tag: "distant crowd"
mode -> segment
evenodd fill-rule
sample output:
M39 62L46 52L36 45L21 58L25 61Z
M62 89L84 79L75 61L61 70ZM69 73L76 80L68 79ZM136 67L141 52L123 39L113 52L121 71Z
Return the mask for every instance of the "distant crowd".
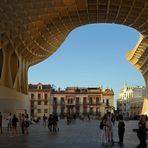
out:
M9 115L7 117L3 117L0 111L0 132L2 135L3 131L3 127L2 129L3 125L3 120L4 118L7 122L7 133L12 134L12 136L14 136L18 134L18 129L17 127L18 123L21 130L22 134L27 134L28 136L29 131L28 133L28 128L30 124L29 117L29 115L27 114L22 114L20 113L18 118L15 113L13 116L10 112Z
M115 122L117 119L118 123L118 132L119 142L117 142L119 145L123 145L124 141L125 126L122 113L117 116L114 115L116 114L112 114L109 112L107 112L102 118L100 122L99 123L100 132L101 136L101 143L106 146L114 144L116 141L114 141L114 132L113 127L115 126ZM2 113L0 111L0 134L4 133L3 132L3 120L4 118L7 122L7 133L11 134L11 136L14 136L18 134L18 126L22 134L24 134L28 135L29 133L29 129L28 129L33 120L29 120L29 116L27 113L23 114L20 113L18 117L14 114L13 116L10 112L9 115L7 117L3 117ZM133 131L137 133L137 136L140 142L140 144L135 148L147 148L146 137L147 139L147 132L148 130L146 126L147 117L143 115L141 115L141 116L138 123L138 129L133 129ZM55 114L49 114L48 118L47 116L46 118L45 113L42 119L44 128L45 127L48 127L49 131L52 132L59 132L59 128L58 123L59 120L57 115ZM68 125L77 119L77 118L76 114L70 115L71 114L67 114L66 118L67 124ZM79 119L84 120L84 117L80 116L79 115ZM88 113L87 118L89 120L91 120L90 116ZM33 121L37 122L40 120L35 120Z

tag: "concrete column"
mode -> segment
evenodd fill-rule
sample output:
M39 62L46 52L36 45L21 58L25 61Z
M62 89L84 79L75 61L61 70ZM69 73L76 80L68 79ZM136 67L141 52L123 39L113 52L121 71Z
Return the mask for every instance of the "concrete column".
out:
M145 81L146 85L146 99L145 97L144 101L141 114L147 114L148 112L148 71L144 76Z
M0 86L0 111L3 113L9 113L9 112L18 114L18 113L27 111L28 114L30 114L30 107L29 96L16 91L16 90L6 87L2 86Z
M11 73L11 69L10 65L11 57L12 52L4 50L3 51L3 65L1 75L1 81L2 85L7 87L12 88L13 86L12 78Z
M3 63L1 70L1 74L0 93L0 111L4 113L10 113L8 112L16 113L23 112L27 111L27 113L30 113L30 106L29 97L27 94L27 74L28 66L27 61L24 60L23 65L20 64L22 64L19 59L17 54L12 50L10 45L9 48L5 49L2 50L3 56L3 62L0 63Z
M146 97L148 100L148 74L146 78L145 76L146 89Z

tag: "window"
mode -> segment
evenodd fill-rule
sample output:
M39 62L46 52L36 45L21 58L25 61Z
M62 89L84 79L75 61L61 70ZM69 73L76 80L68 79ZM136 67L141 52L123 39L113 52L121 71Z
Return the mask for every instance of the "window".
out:
M79 102L79 97L77 97L76 99L76 103L78 106Z
M63 96L61 99L61 105L64 105L65 103Z
M53 99L53 104L57 104L57 98L55 96Z
M83 100L83 104L84 104L88 103L86 101L86 97L84 97Z
M31 106L33 109L34 105L34 102L31 102Z
M41 109L38 109L38 113L41 113Z
M107 98L106 103L106 105L109 105L109 100Z
M44 98L47 99L48 97L48 96L45 92Z
M38 94L38 99L41 99L41 94Z
M67 101L68 104L73 104L73 99L71 98L70 97Z
M96 97L96 104L99 104L100 100L100 98L98 97Z
M90 97L89 100L89 104L92 104L92 97Z
M38 101L38 105L41 105L41 101Z
M48 109L44 109L44 113L48 113Z
M31 94L31 99L34 99L34 94Z
M70 99L69 100L68 98L67 103L70 104Z
M44 101L44 105L47 105L48 103L48 101Z
M73 104L73 99L71 99L71 104Z

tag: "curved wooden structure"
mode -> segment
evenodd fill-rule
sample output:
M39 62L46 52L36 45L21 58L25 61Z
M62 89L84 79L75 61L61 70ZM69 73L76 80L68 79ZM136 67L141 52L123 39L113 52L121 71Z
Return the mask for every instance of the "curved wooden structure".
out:
M138 43L135 48L127 54L127 59L141 72L145 79L148 91L148 0L0 0L0 85L17 91L22 93L27 94L27 71L29 67L47 58L58 49L61 44L69 33L75 28L82 25L94 23L114 23L129 26L136 29L141 33L141 37Z

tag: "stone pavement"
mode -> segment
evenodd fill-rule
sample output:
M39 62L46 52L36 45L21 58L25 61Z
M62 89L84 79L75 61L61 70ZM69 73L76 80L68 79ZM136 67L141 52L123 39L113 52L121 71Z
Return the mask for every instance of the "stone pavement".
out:
M48 130L46 126L46 128L40 123L33 125L30 126L30 132L28 136L19 134L17 136L13 137L12 137L8 134L4 133L3 135L0 135L0 148L105 148L103 147L111 148L109 147L115 148L119 148L119 146L117 143L112 146L101 146L100 139L99 121L94 120L90 121L82 121L78 120L70 125L66 125L66 121L64 120L60 120L59 125L60 131L56 133L50 132ZM136 135L137 134L132 131L133 128L137 128L137 121L127 121L125 122L126 126L126 129L124 141L124 146L121 148L135 148L138 144L139 142ZM114 128L114 140L118 142L117 131L117 123L116 121L116 125Z

